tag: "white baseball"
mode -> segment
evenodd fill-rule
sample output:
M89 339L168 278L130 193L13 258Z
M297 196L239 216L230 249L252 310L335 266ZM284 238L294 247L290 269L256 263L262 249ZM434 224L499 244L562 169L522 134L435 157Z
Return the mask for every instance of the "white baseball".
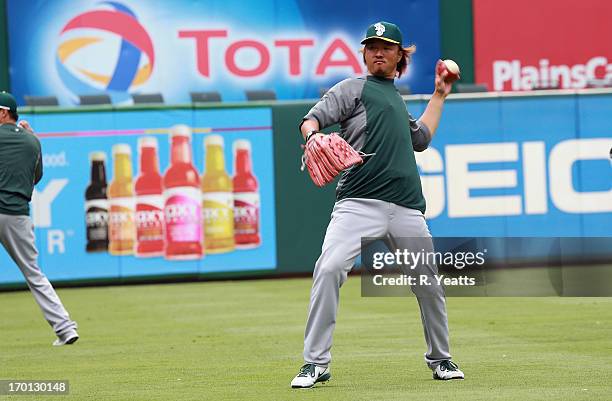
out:
M460 71L459 67L456 62L452 61L454 60L447 59L443 61L446 67L451 73L456 74L458 75Z

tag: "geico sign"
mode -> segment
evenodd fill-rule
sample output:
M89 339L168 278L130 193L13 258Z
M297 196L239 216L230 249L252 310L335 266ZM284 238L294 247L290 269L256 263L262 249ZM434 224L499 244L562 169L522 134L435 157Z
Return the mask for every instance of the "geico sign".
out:
M573 185L573 164L581 160L609 160L612 146L612 138L594 138L590 139L573 139L560 142L551 149L547 160L545 142L541 141L517 143L516 142L448 145L444 147L444 161L440 152L432 147L421 153L415 153L418 164L423 174L421 178L423 189L427 202L427 218L434 218L440 215L447 206L448 217L511 216L525 214L546 214L548 210L548 197L557 209L567 213L591 213L612 211L612 181L609 189L602 191L582 192L576 191ZM518 182L517 169L490 170L470 170L470 165L495 162L519 162L519 147L521 150L521 157L523 177L522 195L476 196L470 195L470 190L516 188ZM602 173L610 175L610 170ZM592 174L599 174L593 170Z
M225 46L223 58L225 69L237 77L258 77L263 75L269 70L273 56L285 58L288 62L288 75L293 76L302 75L301 62L302 49L315 46L315 40L311 38L274 39L272 47L257 39L227 40L229 30L182 30L177 33L179 38L195 40L197 70L200 75L207 78L211 76L211 62L220 63L218 59L211 60L211 53L210 49L212 40L218 41ZM362 73L362 67L357 55L342 38L334 38L330 43L323 47L323 51L316 63L314 75L323 77L329 67L347 67L357 74ZM255 58L249 57L246 64L240 57L240 52L246 51L257 54ZM322 45L317 43L317 49ZM256 64L252 64L256 58Z

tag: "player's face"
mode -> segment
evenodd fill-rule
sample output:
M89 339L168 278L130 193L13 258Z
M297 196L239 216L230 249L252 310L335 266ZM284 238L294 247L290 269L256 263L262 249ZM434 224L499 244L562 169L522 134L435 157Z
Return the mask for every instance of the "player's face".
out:
M373 75L388 78L394 78L396 73L396 68L397 64L401 59L401 53L398 45L379 39L372 39L365 44L364 49L364 60L369 73Z

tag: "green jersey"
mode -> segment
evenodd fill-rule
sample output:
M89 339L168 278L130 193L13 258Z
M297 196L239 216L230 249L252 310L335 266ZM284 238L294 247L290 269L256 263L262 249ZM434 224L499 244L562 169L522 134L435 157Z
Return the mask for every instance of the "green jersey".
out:
M421 121L413 118L408 112L401 96L395 87L393 79L387 79L374 76L356 78L349 78L333 86L304 118L317 120L321 129L339 123L341 130L340 134L355 150L372 155L364 157L364 162L343 172L337 187L336 195L337 201L348 198L364 198L382 200L425 212L425 202L415 158L414 151L423 151L428 147L431 137L429 130Z
M29 204L35 184L39 182L42 176L42 167L41 146L37 137L30 132L21 128L14 124L9 123L0 125L0 214L17 215L29 215Z

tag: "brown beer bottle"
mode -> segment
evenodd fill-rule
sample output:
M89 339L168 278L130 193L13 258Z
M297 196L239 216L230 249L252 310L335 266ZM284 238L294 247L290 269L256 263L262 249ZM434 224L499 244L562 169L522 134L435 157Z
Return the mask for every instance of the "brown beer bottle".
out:
M104 152L93 152L90 154L91 170L91 175L90 182L85 192L85 204L86 236L87 240L86 247L86 252L100 252L108 250L108 210L107 187L105 165L106 156Z

